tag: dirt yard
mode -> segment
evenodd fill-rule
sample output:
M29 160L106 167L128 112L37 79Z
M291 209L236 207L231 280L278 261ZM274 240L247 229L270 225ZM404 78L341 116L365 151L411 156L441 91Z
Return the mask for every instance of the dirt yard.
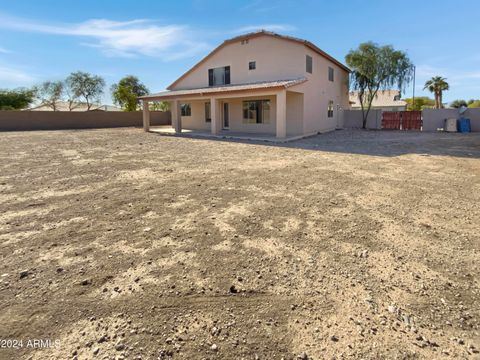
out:
M427 134L392 132L340 131L280 146L213 140L165 137L135 129L0 133L0 359L19 359L405 359L480 358L480 134Z

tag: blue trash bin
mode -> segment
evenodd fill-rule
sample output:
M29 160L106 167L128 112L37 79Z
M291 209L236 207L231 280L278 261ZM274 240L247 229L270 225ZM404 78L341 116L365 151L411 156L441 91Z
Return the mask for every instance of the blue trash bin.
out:
M458 119L457 122L457 128L458 132L463 133L467 133L471 132L471 124L470 119L461 117L463 118Z

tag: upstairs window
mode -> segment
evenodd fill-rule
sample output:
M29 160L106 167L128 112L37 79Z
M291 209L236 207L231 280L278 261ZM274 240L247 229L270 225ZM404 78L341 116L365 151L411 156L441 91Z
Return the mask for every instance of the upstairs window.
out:
M330 100L328 103L328 105L327 114L328 118L332 118L334 114L334 102Z
M251 61L250 63L249 61L249 70L255 70L256 68L256 63L255 61Z
M330 67L328 67L328 80L332 82L334 81L334 69Z
M306 72L312 74L313 70L313 61L311 56L307 55L306 56Z
M186 104L181 104L181 116L191 116L191 105L188 103L184 103Z
M230 66L224 66L226 67L221 67L210 69L208 71L209 82L209 86L214 86L225 85L230 84Z

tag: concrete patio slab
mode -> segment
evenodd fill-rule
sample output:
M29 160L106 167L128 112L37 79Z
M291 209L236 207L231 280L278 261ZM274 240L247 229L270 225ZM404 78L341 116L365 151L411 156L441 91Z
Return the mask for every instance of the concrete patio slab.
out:
M167 136L191 137L196 138L203 138L226 139L249 141L263 141L277 143L284 143L302 139L311 136L318 135L314 133L306 135L300 135L288 136L285 138L278 138L274 135L264 134L256 134L241 132L234 132L227 130L223 130L218 134L213 134L207 130L198 130L182 129L181 133L176 132L175 129L169 126L159 126L155 127L151 127L149 132L152 132Z

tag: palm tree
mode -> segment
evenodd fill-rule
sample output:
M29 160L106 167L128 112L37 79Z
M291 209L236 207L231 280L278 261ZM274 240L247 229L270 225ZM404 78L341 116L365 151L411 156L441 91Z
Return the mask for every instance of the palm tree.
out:
M434 94L435 100L435 108L440 109L438 108L443 108L442 101L443 95L443 91L449 90L449 85L446 81L446 79L440 76L436 76L434 77L433 77L425 83L424 90L427 89Z

